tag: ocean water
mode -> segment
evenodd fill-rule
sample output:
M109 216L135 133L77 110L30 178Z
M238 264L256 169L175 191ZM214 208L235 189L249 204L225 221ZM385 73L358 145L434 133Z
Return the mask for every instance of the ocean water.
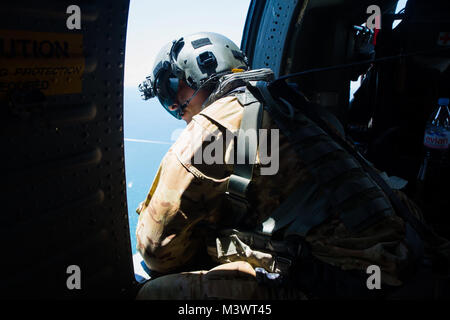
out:
M143 101L137 88L131 87L124 87L124 134L125 164L127 191L128 215L129 219L132 253L136 254L136 239L135 235L138 218L138 215L135 210L141 201L144 201L148 192L161 160L174 141L174 137L185 127L185 122L176 119L166 112L156 99L147 101Z

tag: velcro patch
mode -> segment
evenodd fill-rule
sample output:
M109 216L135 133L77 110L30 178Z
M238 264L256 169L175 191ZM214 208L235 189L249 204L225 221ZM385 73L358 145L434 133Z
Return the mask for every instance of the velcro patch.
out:
M197 49L204 46L212 44L209 38L202 38L191 42L192 45L194 49Z

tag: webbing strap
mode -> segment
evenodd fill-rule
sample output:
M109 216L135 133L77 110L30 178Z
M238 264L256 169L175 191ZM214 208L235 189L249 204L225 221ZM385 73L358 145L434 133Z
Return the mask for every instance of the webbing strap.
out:
M319 225L329 217L329 203L327 197L323 196L318 198L313 201L310 201L304 205L303 204L295 208L294 212L295 211L297 215L295 220L288 228L286 231L285 236L288 236L292 234L300 235L301 237L305 237L310 230L314 227Z
M337 177L341 174L348 172L354 169L360 168L359 164L351 158L346 158L344 159L340 159L325 163L316 167L311 168L311 170L314 174L318 182L319 183L324 185L328 183Z
M247 90L244 94L243 104L244 110L238 135L236 148L237 152L237 160L234 165L233 172L229 179L226 193L231 203L234 215L234 223L238 224L247 212L248 208L247 194L248 186L252 179L254 165L256 160L258 144L258 133L261 126L262 118L262 104L256 99Z
M315 144L311 147L303 149L302 150L302 160L308 165L316 161L320 158L326 155L337 151L342 150L342 148L337 144L333 142L329 141L325 142L322 142Z
M341 184L334 190L333 195L331 199L332 204L336 206L350 198L359 192L366 190L375 186L371 180L366 176L362 176L351 180L345 181Z
M289 197L280 204L271 215L271 216L262 223L259 232L266 235L271 235L278 230L286 226L297 218L299 211L303 210L300 208L306 207L310 200L312 196L317 190L317 185L313 183L308 183L303 183L289 195Z
M341 213L340 217L346 226L351 229L361 229L361 226L368 225L377 214L379 215L388 216L393 214L389 201L383 196L375 198L352 210Z
M318 127L314 126L310 125L312 126L308 126L302 127L304 126L299 127L297 131L295 131L292 135L294 140L300 142L304 140L312 137L316 137L321 135L325 135L325 132Z

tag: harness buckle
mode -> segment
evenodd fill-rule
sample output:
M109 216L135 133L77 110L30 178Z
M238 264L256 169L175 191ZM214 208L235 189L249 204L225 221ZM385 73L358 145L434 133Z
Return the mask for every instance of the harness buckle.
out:
M231 204L233 213L234 214L233 221L233 225L238 225L247 213L249 207L249 203L246 198L244 198L238 195L228 191L225 192L226 196L227 197Z
M290 268L292 264L292 260L289 259L284 257L278 256L276 256L275 259L275 270L280 273L283 274L288 274Z

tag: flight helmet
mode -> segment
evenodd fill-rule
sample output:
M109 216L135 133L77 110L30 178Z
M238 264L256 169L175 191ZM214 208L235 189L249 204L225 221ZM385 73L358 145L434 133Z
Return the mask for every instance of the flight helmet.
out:
M152 72L139 87L145 100L155 97L157 97L164 108L176 118L181 119L183 109L187 106L188 102L185 103L176 110L170 110L170 106L174 104L180 80L184 80L188 86L197 91L203 88L213 87L221 76L232 72L233 69L248 70L248 62L246 57L233 41L222 35L210 32L201 32L186 36L165 45L158 54L155 60Z

